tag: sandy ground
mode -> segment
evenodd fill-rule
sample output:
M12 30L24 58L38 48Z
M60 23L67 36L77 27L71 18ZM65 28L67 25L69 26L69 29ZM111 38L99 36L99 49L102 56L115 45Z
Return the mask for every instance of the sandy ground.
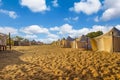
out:
M82 51L78 49L62 48L61 48L54 46L46 45L42 45L44 46L31 46L17 47L13 47L11 51L8 51L0 52L0 80L120 80L120 53L116 53L98 52L86 51Z

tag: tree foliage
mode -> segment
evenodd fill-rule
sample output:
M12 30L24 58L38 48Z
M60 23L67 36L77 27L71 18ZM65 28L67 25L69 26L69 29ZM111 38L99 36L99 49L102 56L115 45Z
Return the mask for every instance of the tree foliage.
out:
M91 32L86 35L88 37L92 38L102 35L104 33L102 31L99 31L95 32Z
M19 41L23 40L25 39L19 36L18 36L13 37Z

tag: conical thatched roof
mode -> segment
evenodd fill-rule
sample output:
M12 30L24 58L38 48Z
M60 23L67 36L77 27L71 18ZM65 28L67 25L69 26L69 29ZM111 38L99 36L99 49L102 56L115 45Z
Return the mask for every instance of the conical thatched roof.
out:
M116 29L118 28L113 27L107 34L112 35L113 34L115 36L120 36L120 30Z
M76 39L76 41L85 42L87 39L88 38L84 35L82 35L82 36Z
M69 36L67 38L68 41L73 41L74 39Z

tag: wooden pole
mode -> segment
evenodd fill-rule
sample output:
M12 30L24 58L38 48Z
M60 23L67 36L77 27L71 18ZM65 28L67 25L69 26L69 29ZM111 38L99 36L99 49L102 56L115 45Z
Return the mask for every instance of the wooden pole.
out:
M88 36L87 38L87 52L88 50Z
M11 51L11 37L9 32L9 48Z
M112 31L112 43L113 51L111 52L114 52L114 33Z

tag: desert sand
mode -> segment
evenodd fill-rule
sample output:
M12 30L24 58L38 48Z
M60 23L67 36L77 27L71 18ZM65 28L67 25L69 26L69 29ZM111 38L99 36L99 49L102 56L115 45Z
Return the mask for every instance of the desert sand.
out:
M120 80L120 53L114 53L100 52L86 51L82 51L79 49L64 48L60 48L56 46L48 45L44 45L42 46L26 46L12 47L12 50L5 51L1 51L0 54L0 80Z

